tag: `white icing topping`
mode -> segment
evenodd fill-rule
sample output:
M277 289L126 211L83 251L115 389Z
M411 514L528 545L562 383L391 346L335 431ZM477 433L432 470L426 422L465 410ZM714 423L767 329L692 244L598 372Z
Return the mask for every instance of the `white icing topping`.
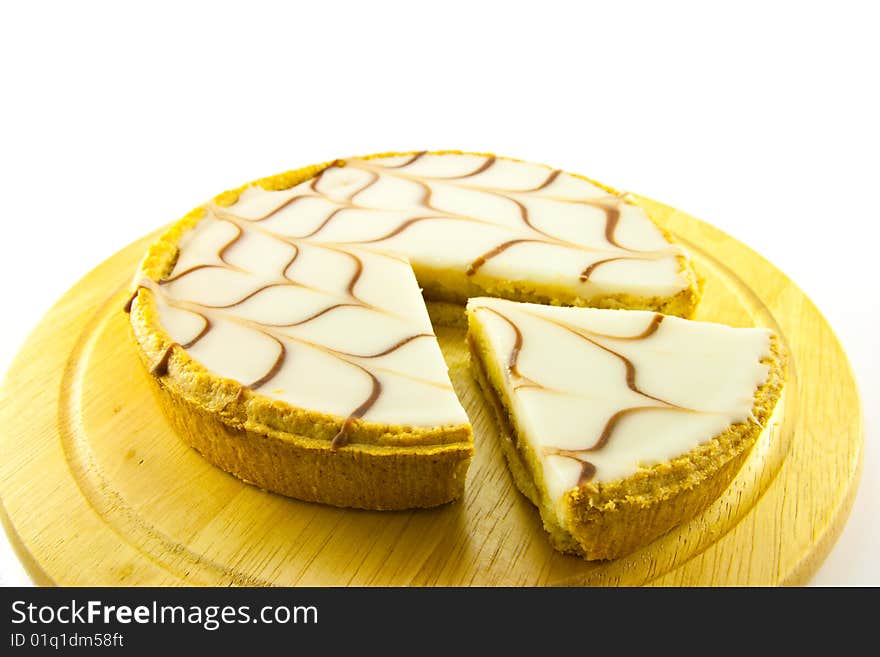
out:
M161 324L173 339L212 372L241 382L270 397L280 399L297 407L347 418L371 397L377 384L379 393L360 417L369 422L428 427L463 424L469 420L451 388L446 367L410 265L399 257L361 249L328 247L303 241L279 242L243 227L245 237L227 251L226 262L234 265L198 267L218 262L217 253L230 236L222 226L231 224L209 213L181 245L181 257L164 285L150 287L156 292ZM277 244L287 249L282 258ZM199 336L208 321L209 329Z
M594 482L606 482L633 475L638 469L679 457L724 431L731 424L749 420L757 388L767 380L769 366L760 361L770 354L770 330L746 329L659 315L652 312L553 307L485 298L470 299L471 320L482 325L492 358L500 364L505 392L524 435L542 463L547 492L556 503L565 492L577 486L583 474Z
M430 427L465 423L468 419L455 396L410 265L453 271L484 282L498 279L565 287L583 298L620 292L652 297L673 295L688 285L677 258L682 250L668 242L640 208L582 179L543 166L483 156L423 154L348 161L290 189L274 192L250 185L231 207L206 206L207 216L181 239L178 261L165 282L149 286L157 293L160 319L170 336L213 373L239 381L266 395L309 410L373 422Z
M267 229L284 235L337 244L360 244L406 255L415 265L469 274L479 281L519 281L535 286L561 287L582 298L614 294L660 297L672 296L689 285L677 256L684 256L683 250L669 242L641 208L578 177L537 164L473 155L428 155L348 160L345 167L331 166L317 178L280 192L250 186L228 211L238 217L260 222Z

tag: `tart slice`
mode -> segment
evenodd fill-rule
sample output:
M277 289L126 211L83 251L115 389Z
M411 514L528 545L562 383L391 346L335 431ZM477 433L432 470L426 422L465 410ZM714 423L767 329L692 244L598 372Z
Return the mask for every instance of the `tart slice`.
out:
M770 418L783 388L784 361L777 338L768 330L737 328L640 311L553 307L488 298L474 298L468 302L469 339L476 376L495 409L502 432L502 445L517 487L537 506L554 548L592 560L613 558L629 553L704 509L730 484Z

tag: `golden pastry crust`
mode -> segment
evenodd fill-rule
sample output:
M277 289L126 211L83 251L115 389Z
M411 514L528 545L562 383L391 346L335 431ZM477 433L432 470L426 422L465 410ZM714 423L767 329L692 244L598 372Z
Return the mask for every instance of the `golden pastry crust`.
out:
M299 498L341 506L380 509L435 506L459 497L473 449L470 425L424 428L379 424L356 420L347 426L348 445L331 449L331 442L348 418L308 411L254 392L237 381L213 375L172 340L162 328L153 292L143 285L147 281L159 282L174 269L180 239L206 215L204 207L198 207L170 227L148 250L135 277L130 322L138 353L156 390L160 405L181 437L214 464L261 487ZM561 305L593 305L610 308L643 308L688 317L692 315L700 296L696 275L686 258L679 257L690 286L672 298L636 298L624 294L584 300L560 289L540 289L514 284L502 285L479 277L449 276L445 272L414 269L427 298L446 303L444 311L432 320L464 325L463 304L469 296L490 295ZM223 207L232 206L249 185L271 190L285 190L313 178L329 166L344 165L345 160L335 160L260 179L217 195L212 202ZM415 152L370 154L366 159L415 154ZM586 178L584 179L612 193L617 191ZM437 154L461 154L461 151L433 151Z
M564 524L560 524L556 506L546 497L541 465L519 430L502 391L502 374L497 363L481 356L489 349L478 323L471 323L468 335L474 375L497 417L502 448L516 485L539 509L543 524L554 547L560 551L579 555L588 560L612 559L631 553L707 508L729 485L741 468L767 424L782 394L787 359L777 337L771 337L771 356L763 361L770 367L767 381L756 390L750 422L729 425L727 430L681 457L642 470L628 477L604 483L590 482L567 492L562 500Z
M461 497L472 449L470 442L407 447L376 445L348 445L331 451L327 440L268 429L263 432L257 432L220 418L217 413L192 403L171 391L160 379L150 377L156 397L175 431L210 462L246 482L268 490L306 501L330 504L336 506L380 510L433 507Z

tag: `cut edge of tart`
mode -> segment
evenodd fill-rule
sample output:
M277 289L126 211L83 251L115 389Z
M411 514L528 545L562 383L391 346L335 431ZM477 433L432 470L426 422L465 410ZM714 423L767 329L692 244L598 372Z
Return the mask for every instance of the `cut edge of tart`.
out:
M628 474L608 480L595 479L596 469L589 461L594 453L589 446L582 450L558 450L541 446L540 455L512 407L511 393L516 379L524 387L540 386L528 374L516 371L516 353L500 359L493 343L498 339L489 336L478 310L486 307L527 306L531 304L508 304L496 299L472 299L468 305L468 338L473 372L497 421L501 446L516 486L537 507L551 543L559 551L578 555L588 560L613 559L629 554L703 511L728 487L747 459L754 445L770 424L783 396L786 356L777 335L769 334L769 348L759 361L767 370L766 379L755 388L751 408L745 421L733 423L686 452L664 460L650 459L648 464L639 464ZM549 492L545 472L547 454L555 453L583 459L581 477L555 497ZM658 314L653 323L647 324L646 335L658 324Z

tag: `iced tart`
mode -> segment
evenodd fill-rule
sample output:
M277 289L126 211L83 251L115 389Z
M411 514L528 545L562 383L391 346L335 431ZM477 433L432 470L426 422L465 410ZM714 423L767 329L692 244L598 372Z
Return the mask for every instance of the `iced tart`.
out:
M653 312L554 307L489 298L474 298L468 302L469 338L475 374L498 417L503 449L517 487L537 506L554 548L593 560L614 558L629 553L706 508L730 483L769 420L783 389L784 361L777 338L767 329L739 328L678 318Z
M176 223L150 248L138 271L128 308L137 348L175 431L213 463L250 483L297 498L343 506L382 509L435 506L459 497L473 449L468 418L454 394L424 300L463 305L470 296L485 295L556 305L641 308L688 317L700 297L694 269L685 251L630 197L579 176L548 167L490 155L440 152L391 154L339 160L266 178L217 196Z

